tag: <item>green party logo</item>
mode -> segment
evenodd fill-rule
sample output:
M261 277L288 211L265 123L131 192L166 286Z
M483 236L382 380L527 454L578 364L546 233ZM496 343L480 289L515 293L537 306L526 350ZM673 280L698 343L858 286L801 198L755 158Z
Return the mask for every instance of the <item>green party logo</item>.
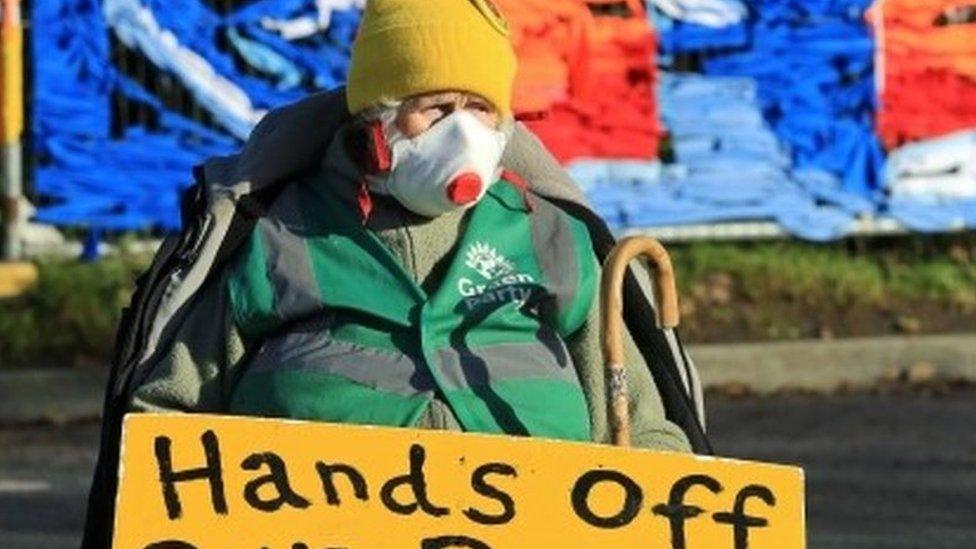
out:
M465 253L465 265L480 275L480 280L464 277L459 278L457 288L469 311L482 305L515 302L520 306L526 302L530 296L535 280L531 275L518 272L515 264L501 254L492 246L483 242L474 242Z

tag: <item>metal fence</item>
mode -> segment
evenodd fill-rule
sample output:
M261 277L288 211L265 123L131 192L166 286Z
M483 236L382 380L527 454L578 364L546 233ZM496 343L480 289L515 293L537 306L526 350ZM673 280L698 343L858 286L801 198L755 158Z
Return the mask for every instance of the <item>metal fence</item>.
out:
M110 32L111 59L116 68L158 98L169 109L213 129L219 129L212 116L196 102L190 93L180 82L167 72L158 69L142 53L129 49ZM146 106L132 101L116 92L112 99L112 137L121 138L126 127L136 125L144 126L151 130L159 127L156 113ZM217 13L226 14L247 3L247 0L204 0ZM238 67L244 74L253 74L253 70L245 63L240 63ZM218 47L231 51L225 43L218 43Z

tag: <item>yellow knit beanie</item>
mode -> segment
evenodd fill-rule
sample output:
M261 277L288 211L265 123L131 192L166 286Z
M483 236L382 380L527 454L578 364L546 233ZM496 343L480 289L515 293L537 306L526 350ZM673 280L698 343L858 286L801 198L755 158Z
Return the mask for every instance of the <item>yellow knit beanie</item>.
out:
M347 85L347 103L350 113L356 114L381 100L398 100L409 96L441 90L455 90L476 93L491 101L504 116L511 112L511 96L517 61L508 37L508 27L491 0L367 0L359 31L353 45Z

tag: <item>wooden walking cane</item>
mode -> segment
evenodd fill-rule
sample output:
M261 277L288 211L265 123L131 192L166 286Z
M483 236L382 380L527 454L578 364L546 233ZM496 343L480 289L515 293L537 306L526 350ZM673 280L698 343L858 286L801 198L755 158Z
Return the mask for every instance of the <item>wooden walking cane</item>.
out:
M665 249L657 240L646 237L629 237L619 242L604 261L601 294L602 328L602 345L608 380L610 397L610 415L613 443L618 446L630 446L629 396L627 386L623 332L624 328L622 300L623 281L630 261L641 256L648 259L653 269L659 328L676 328L680 317L674 272L669 256Z

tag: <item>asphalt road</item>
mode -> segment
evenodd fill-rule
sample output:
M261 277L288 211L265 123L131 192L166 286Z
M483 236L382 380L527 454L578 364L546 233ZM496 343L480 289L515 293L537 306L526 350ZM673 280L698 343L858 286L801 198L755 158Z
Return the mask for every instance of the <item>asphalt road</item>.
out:
M831 397L795 396L735 400L722 397L710 398L710 428L716 448L724 455L803 465L807 471L809 546L815 548L976 548L976 390L959 390L939 396L908 393L889 395L852 395ZM0 430L0 545L3 549L76 548L98 431L94 424L64 427L38 427Z
M710 431L718 454L803 466L806 472L808 537L811 548L976 548L976 391L969 389L938 396L915 394L838 396L829 398L802 396L742 400L710 399Z

